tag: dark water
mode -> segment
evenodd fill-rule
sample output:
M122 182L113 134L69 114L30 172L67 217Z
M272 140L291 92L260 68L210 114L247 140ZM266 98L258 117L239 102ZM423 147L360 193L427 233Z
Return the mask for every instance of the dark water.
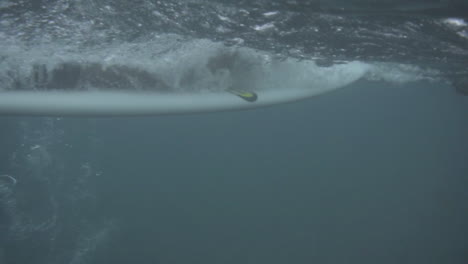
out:
M14 88L17 81L28 84L32 68L41 65L53 66L64 62L138 66L146 72L160 70L163 77L171 70L151 66L151 55L165 54L199 38L231 47L247 48L301 61L310 60L325 67L352 61L362 61L373 70L348 87L301 102L249 111L137 118L100 118L0 117L0 190L0 264L209 263L437 263L468 264L468 99L466 81L468 48L465 1L381 1L294 1L58 1L0 1L0 90ZM183 50L180 59L194 58L196 52Z

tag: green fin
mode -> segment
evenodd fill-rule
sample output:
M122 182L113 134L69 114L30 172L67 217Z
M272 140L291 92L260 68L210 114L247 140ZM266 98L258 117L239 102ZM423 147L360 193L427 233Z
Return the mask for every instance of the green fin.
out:
M255 102L258 98L257 94L253 92L237 90L233 89L227 89L228 92L233 94L249 102Z

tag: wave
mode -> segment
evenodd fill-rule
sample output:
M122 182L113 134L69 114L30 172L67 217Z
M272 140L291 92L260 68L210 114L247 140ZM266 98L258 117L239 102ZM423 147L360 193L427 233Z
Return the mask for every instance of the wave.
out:
M351 65L356 68L356 62L330 62L324 65L323 60L316 59L308 60L281 56L267 52L243 47L226 47L225 45L207 40L191 40L181 44L175 36L169 35L163 41L161 36L154 40L138 43L129 43L85 51L71 51L58 45L51 45L42 47L5 49L0 55L3 59L0 64L0 78L3 91L32 90L113 90L177 92L220 91L230 88L252 90L287 89L291 87L342 86L350 83L338 83L342 78L343 65ZM396 82L413 81L424 79L424 71L416 67L409 71L410 66L394 64L376 64L360 62L361 67L372 74L372 79L383 79ZM392 78L388 74L389 70L395 73ZM360 75L351 79L360 79ZM378 71L383 67L387 69Z
M241 109L265 106L299 100L344 87L360 79L375 80L400 83L424 80L437 80L437 71L424 69L414 65L375 62L349 61L325 61L319 58L311 59L298 59L240 46L229 47L222 43L203 39L192 39L181 42L177 35L169 35L142 42L128 43L83 51L57 45L47 45L33 48L17 46L2 53L3 59L0 65L0 78L4 94L0 100L1 114L92 115L120 115L184 113ZM260 99L253 104L246 104L228 93L229 90L256 92Z

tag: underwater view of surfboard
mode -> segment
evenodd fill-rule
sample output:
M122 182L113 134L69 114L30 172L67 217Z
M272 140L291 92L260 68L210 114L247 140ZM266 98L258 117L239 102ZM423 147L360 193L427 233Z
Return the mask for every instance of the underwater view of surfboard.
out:
M74 54L67 54L65 62L62 57L55 59L35 52L34 59L26 65L10 65L7 78L3 78L0 93L0 115L80 116L114 116L179 114L238 110L256 108L297 101L343 87L363 77L370 66L360 62L349 62L321 67L311 60L299 60L291 58L276 58L270 54L247 48L229 48L213 42L199 41L159 56L158 60L144 60L148 56L125 50L110 58L101 56L107 51L98 51L85 57L81 54L78 60ZM19 56L27 56L26 51Z
M179 94L137 93L113 92L16 92L4 93L0 95L0 113L4 115L25 115L82 116L110 116L143 115L177 114L237 110L268 106L276 104L291 102L307 98L325 92L322 90L291 89L287 90L264 91L256 93L243 92L247 94L255 94L258 100L248 102L249 96L235 96L228 92L223 93Z

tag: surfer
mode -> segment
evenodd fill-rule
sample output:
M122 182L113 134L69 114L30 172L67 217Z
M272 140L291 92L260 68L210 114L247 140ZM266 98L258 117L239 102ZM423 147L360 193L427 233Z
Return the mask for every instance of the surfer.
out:
M214 75L216 75L220 72L227 72L231 76L237 76L237 78L233 78L236 82L230 87L226 89L226 91L239 97L248 102L254 102L258 100L258 95L254 92L249 91L241 89L234 88L233 86L238 87L243 87L247 86L241 81L244 79L248 79L248 72L252 66L252 62L247 59L242 57L238 51L222 50L209 59L206 65L207 69Z

